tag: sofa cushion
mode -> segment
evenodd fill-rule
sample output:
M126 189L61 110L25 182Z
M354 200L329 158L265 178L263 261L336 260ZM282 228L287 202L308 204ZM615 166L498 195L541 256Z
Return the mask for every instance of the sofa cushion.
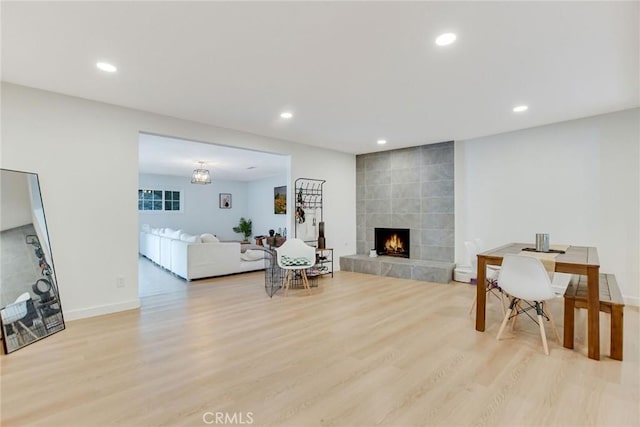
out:
M173 239L180 240L180 235L184 232L181 230L174 230L170 228L165 228L163 234L162 232L161 236Z
M257 250L249 249L240 255L242 260L247 261L253 261L263 259L265 256L265 251L261 250Z
M219 242L219 239L215 236L214 235L209 233L205 233L200 236L203 243L210 243Z
M190 243L201 243L201 239L200 236L196 235L191 235L186 233L182 233L181 235L180 233L180 240L183 241Z

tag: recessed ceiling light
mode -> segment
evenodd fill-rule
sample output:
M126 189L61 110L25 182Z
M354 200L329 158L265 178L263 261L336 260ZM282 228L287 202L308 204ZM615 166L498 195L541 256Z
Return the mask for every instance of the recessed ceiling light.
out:
M528 111L528 106L524 105L520 105L513 108L513 112L517 112L517 113L526 111L527 109Z
M387 142L387 141L383 139L379 139L378 141L377 139L377 144L382 145L386 144Z
M289 119L293 117L293 114L290 112L282 112L280 115L280 117L285 119Z
M114 65L104 62L98 62L97 64L96 62L96 67L101 70L106 72L113 73L117 71L117 67L114 66Z
M456 40L456 34L452 33L446 33L441 35L436 38L435 43L440 46L445 46L454 43Z

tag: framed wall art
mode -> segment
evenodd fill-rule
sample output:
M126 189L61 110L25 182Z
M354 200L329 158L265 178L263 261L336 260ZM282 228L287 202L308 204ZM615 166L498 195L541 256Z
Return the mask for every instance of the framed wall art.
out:
M287 186L281 186L279 187L274 187L274 214L286 214L287 204L287 198L286 200L287 192Z
M224 209L231 209L232 207L232 195L229 193L219 193L219 208Z

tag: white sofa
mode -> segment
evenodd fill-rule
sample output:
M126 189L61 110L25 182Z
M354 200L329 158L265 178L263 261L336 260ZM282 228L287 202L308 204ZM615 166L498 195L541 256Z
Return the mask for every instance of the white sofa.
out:
M139 253L162 267L187 280L218 276L265 269L266 265L265 257L268 253L251 249L242 254L240 242L221 242L211 234L191 235L184 233L180 230L173 230L169 228L159 229L151 228L145 225L140 233L139 246Z

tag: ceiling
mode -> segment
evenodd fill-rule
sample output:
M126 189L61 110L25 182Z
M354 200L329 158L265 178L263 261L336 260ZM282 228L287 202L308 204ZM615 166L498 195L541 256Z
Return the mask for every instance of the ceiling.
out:
M639 2L143 2L2 2L2 76L5 81L291 141L353 153L360 153L483 136L639 106ZM443 32L457 33L457 43L442 48L433 42ZM118 66L118 73L107 74L95 68L96 61L106 61ZM511 109L520 103L530 106L526 113L515 114ZM278 116L285 109L295 114L289 121ZM381 147L374 142L382 137L389 143Z
M255 151L197 142L141 133L139 139L139 173L182 176L190 178L195 168L200 168L199 162L204 162L203 168L210 170L214 182L219 180L242 181L253 181L273 176L286 174L289 167L289 156L272 154Z

